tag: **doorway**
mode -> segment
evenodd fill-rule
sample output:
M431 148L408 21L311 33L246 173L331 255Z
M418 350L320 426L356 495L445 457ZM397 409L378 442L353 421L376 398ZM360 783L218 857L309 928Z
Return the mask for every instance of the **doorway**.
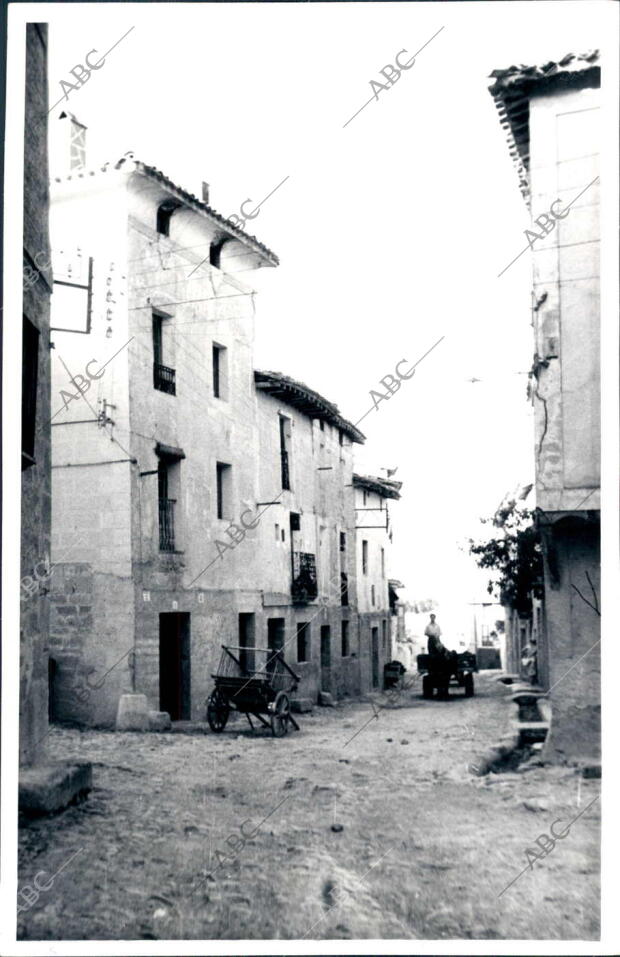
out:
M243 670L247 672L255 669L255 655L254 651L255 641L255 617L254 613L239 613L239 644L240 648L239 659Z
M276 666L276 661L272 659L273 652L283 652L285 643L285 618L269 618L267 623L268 627L268 647L269 653L267 656L267 671L273 671Z
M331 688L331 630L329 625L322 625L320 633L320 646L321 668L321 690L325 692L329 692Z
M371 629L372 657L372 687L376 689L379 685L379 630L376 626Z
M171 720L191 720L190 670L190 613L159 613L159 670L160 710L169 713Z

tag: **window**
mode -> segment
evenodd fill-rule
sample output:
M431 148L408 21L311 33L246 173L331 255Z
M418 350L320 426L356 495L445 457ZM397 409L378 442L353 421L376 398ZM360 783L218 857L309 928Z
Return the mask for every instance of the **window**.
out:
M341 621L341 656L344 658L350 655L349 623L347 620L346 620Z
M385 551L383 547L381 549L381 574L384 579L385 577Z
M217 242L211 242L209 250L209 257L210 265L220 269L222 248L226 239L223 239Z
M282 527L281 532L281 541L284 542L285 540L285 531L284 527Z
M283 490L290 490L291 486L290 480L291 466L291 419L281 415L279 417L280 443L281 473L281 484Z
M39 330L24 316L23 320L22 357L22 471L34 464L36 411L37 400L39 337Z
M173 471L175 463L172 459L161 457L158 464L158 494L159 516L159 550L165 552L175 552L175 512L176 498L170 498L170 490L174 480Z
M290 512L290 532L300 531L300 513Z
M346 533L342 532L340 532L340 552L346 552Z
M231 483L232 479L231 472L231 465L218 462L216 465L216 483L217 505L217 518L227 520L232 518L231 509Z
M212 352L213 392L214 397L226 400L228 396L227 353L227 348L216 343L213 343Z
M164 365L164 323L169 317L157 312L153 311L152 316L152 325L153 347L154 364L153 368L154 384L155 389L172 395L176 395L176 377L174 369Z
M82 168L86 167L86 128L72 117L70 127L70 170Z
M306 662L310 660L310 624L307 622L297 623L297 662Z
M170 220L175 210L179 208L179 203L170 200L166 200L160 204L157 210L157 217L156 224L157 232L162 235L169 236L170 226Z
M368 540L362 540L362 570L363 574L368 575Z
M374 608L375 605L375 584L371 585L371 604Z
M279 524L275 524L275 537L276 541L280 541L280 531Z

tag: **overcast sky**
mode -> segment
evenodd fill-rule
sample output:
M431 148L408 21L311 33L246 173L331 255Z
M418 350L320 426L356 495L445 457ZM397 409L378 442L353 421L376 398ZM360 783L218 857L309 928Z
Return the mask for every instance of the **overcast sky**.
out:
M50 22L50 105L62 96L61 79L93 49L101 55L133 27L91 80L50 113L51 124L65 105L88 127L88 165L116 159L129 150L199 196L201 180L211 183L211 205L228 216L248 197L257 203L289 176L247 228L280 256L280 268L260 271L252 280L258 290L256 367L283 371L325 394L354 423L373 405L370 393L403 357L413 363L441 337L445 337L397 394L360 423L368 442L356 449L358 470L379 474L381 467L397 468L404 495L395 512L394 554L390 574L406 583L409 599L437 597L447 618L464 614L459 603L485 599L481 581L458 545L479 532L478 517L491 514L505 493L533 475L532 412L526 398L527 371L532 363L529 256L523 256L499 279L498 274L523 248L528 217L488 85L490 71L517 63L542 63L603 45L609 6L595 2L467 3L127 4L12 6L9 13ZM343 129L344 124L373 94L370 84L403 48L411 56L436 34L407 71Z

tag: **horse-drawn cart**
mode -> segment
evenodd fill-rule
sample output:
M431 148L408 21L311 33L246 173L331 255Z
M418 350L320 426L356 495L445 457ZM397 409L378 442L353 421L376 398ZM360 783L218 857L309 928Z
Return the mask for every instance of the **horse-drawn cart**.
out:
M222 653L217 671L213 676L216 685L207 702L207 720L213 732L219 733L224 731L231 709L245 714L253 730L252 715L265 727L270 727L275 738L283 736L289 731L289 724L299 731L299 726L291 714L291 695L297 688L300 679L285 662L281 652L268 649L244 648L222 645Z

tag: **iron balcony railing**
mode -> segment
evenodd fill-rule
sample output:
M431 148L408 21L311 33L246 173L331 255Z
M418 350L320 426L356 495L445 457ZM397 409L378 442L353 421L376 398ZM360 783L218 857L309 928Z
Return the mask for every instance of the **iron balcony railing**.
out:
M287 450L281 450L281 484L283 490L290 490L289 456Z
M318 595L316 564L315 554L299 552L293 552L293 563L292 596L294 602L299 603L305 603L310 602L316 599Z
M174 520L174 507L177 500L169 499L159 499L159 543L160 551L169 552L175 552Z
M176 375L175 370L165 366L159 363L155 362L153 367L154 383L154 388L158 390L172 395L176 395L176 382L175 384Z

